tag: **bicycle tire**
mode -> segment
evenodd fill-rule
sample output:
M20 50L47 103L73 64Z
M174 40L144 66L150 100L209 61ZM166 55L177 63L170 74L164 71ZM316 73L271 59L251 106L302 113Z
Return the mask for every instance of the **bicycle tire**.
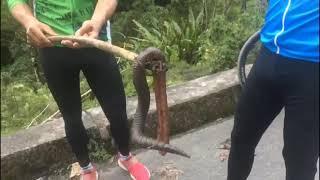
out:
M245 83L247 78L245 69L246 67L246 63L249 52L253 50L256 44L260 39L260 30L258 30L258 31L251 35L248 39L244 44L240 51L238 58L237 64L238 76L238 77L241 87L243 87Z

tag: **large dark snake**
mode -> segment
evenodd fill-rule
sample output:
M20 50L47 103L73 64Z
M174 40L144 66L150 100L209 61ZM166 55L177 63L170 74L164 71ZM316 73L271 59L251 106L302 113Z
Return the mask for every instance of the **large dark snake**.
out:
M133 61L133 83L135 87L137 94L138 98L138 102L131 129L131 138L132 142L138 144L140 147L150 149L157 150L179 155L190 158L188 154L182 150L170 144L159 142L151 138L144 136L143 133L150 104L150 93L148 85L146 78L146 69L148 69L155 73L160 70L162 65L165 64L165 57L163 53L158 49L153 47L148 48L143 51L138 55L124 49L99 40L81 37L61 36L53 36L48 39L58 42L64 39L71 40L78 42L82 45L86 47L95 47L102 50L125 58Z
M156 48L150 47L145 50L139 54L134 63L133 70L133 81L135 88L137 92L138 100L138 104L134 118L131 130L131 136L132 140L141 146L145 148L164 151L167 152L180 155L187 157L191 157L188 154L176 147L169 144L161 143L154 140L150 138L145 136L142 134L149 109L150 101L150 94L149 89L146 78L146 68L150 69L153 72L158 71L160 66L165 63L165 57L161 51Z

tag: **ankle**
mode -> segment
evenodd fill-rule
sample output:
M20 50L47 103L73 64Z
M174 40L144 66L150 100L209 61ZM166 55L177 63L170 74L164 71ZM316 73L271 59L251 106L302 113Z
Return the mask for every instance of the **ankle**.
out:
M93 171L95 171L95 167L93 166L91 162L89 164L83 167L81 167L81 173L84 174L89 173Z
M120 160L123 161L127 161L131 159L132 157L132 153L131 155L130 151L128 155L122 155L119 151L118 155Z

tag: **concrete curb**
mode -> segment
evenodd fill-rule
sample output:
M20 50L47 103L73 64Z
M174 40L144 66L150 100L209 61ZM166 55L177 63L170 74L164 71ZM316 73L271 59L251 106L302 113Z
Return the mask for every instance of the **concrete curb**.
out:
M1 137L1 178L6 179L33 179L41 176L49 170L64 165L69 164L75 160L70 148L66 140L65 136L63 119L61 118L49 122L43 125L35 126L29 129L20 131L11 136ZM229 116L234 112L235 103L237 96L240 91L236 74L236 68L230 70L207 76L202 77L176 86L170 87L167 90L169 108L171 132L172 135L192 129L210 121ZM111 148L110 137L107 133L102 133L103 139L100 135L103 129L109 126L108 122L100 108L94 108L83 114L83 121L90 137L97 142L106 142L106 148ZM152 94L150 109L148 119L146 126L146 133L150 136L155 136L156 120L154 95ZM127 111L130 122L132 120L137 101L136 97L127 98Z

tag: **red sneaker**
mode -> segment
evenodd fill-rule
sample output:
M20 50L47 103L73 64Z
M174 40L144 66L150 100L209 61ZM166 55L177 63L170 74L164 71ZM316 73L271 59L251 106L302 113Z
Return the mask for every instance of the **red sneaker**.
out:
M94 167L94 169L83 172L81 172L80 180L98 180L98 173L96 169Z
M150 180L151 175L147 167L145 166L141 163L133 156L132 156L127 160L118 160L118 165L124 170L128 172L133 180Z

